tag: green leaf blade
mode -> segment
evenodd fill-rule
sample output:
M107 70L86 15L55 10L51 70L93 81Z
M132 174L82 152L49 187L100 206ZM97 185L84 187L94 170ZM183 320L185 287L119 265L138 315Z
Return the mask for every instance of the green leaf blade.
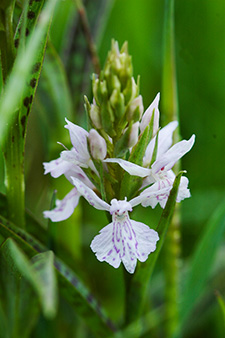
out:
M114 326L109 318L88 289L75 273L59 259L55 258L54 264L57 270L57 275L59 283L59 291L72 307L76 313L84 319L86 323L96 336L110 336L114 330ZM10 236L15 239L15 240L28 255L32 257L39 252L43 252L47 250L47 248L22 229L20 229L7 220L2 216L0 216L0 234L6 238Z
M34 268L38 277L39 289L39 295L43 310L45 317L50 319L54 318L57 312L58 299L57 295L58 295L57 279L56 278L54 266L54 255L52 251L47 251L37 255L32 258L32 265Z
M193 255L193 257L190 263L190 270L187 277L180 306L180 326L178 329L179 333L183 328L194 307L203 291L213 263L215 256L217 250L222 240L225 229L225 204L223 200L223 202L214 213L205 228L202 238L199 243Z

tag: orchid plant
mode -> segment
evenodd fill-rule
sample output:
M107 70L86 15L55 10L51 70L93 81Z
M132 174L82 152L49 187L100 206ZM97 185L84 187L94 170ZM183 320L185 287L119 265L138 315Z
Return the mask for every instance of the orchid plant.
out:
M85 105L91 128L89 132L67 120L65 128L69 130L72 148L62 151L59 158L48 163L44 163L45 174L49 173L56 178L63 174L73 187L71 191L61 200L56 200L56 207L52 210L44 212L44 217L49 218L54 222L65 220L71 215L78 204L80 196L84 197L94 208L107 211L112 217L112 222L102 229L99 234L92 240L91 248L100 262L105 261L115 268L119 268L121 261L129 273L134 273L137 261L145 262L150 253L156 250L156 244L159 239L158 233L144 224L130 219L128 213L132 211L132 208L140 204L144 207L150 206L154 208L158 203L164 208L176 177L172 169L176 162L192 148L195 140L194 134L189 140L183 140L172 146L173 133L179 123L175 120L159 130L159 93L144 113L142 98L139 92L139 81L136 83L132 75L132 65L126 42L119 51L118 43L113 41L105 66L99 77L93 75L93 104L85 97ZM176 201L179 202L190 196L187 177L182 177L180 183Z
M175 1L154 2L116 1L0 0L0 252L0 338L78 337L134 337L151 336L176 337L203 336L210 324L210 333L222 338L222 318L225 308L223 290L224 281L223 240L225 225L225 209L223 200L217 208L223 194L218 176L208 172L199 178L198 170L190 175L183 171L180 159L192 149L196 136L191 134L191 128L195 129L199 139L211 139L210 145L212 162L221 157L221 151L216 152L223 124L218 129L219 114L210 129L202 131L206 102L210 106L213 97L203 100L204 93L215 93L215 81L211 81L210 73L199 66L200 57L195 57L187 63L180 60L191 53L198 26L194 21L192 34L185 35L185 56L178 53L183 26L178 23L174 34L175 14L181 13L184 20L189 18L182 4L175 8ZM143 77L144 101L140 92L140 78L133 75L132 59L126 42L120 50L117 42L113 41L104 66L101 71L100 60L108 43L106 36L115 34L115 23L123 29L122 36L129 36L134 29L131 43L135 60ZM195 80L204 76L206 82L194 100L198 111L197 120L193 111L185 128L187 137L181 138L178 122L180 109L184 122L193 102L192 73L196 68ZM194 150L190 165L199 169L205 161L203 141ZM191 196L189 181L190 176L195 197L187 202L185 208L180 208L181 201ZM185 87L179 88L176 73L176 57L180 64L179 73ZM214 37L221 24L217 19L217 25L210 25L210 36ZM212 305L210 312L202 310L209 298ZM212 16L222 7L212 2ZM163 41L152 48L146 41ZM195 56L202 55L202 49L195 45ZM221 100L217 100L216 111L222 112ZM207 12L205 24L213 22ZM128 21L121 13L121 7L125 10ZM153 19L156 12L160 13L156 23ZM144 103L151 99L152 103L144 108ZM203 9L195 5L200 14ZM212 299L216 287L216 298ZM95 73L90 78L90 70Z

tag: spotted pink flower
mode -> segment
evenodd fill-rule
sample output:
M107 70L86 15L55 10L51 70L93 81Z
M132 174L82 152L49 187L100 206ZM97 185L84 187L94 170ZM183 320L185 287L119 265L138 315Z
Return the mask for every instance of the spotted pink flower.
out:
M110 205L101 199L87 186L76 178L72 178L74 185L79 192L89 203L91 205L97 209L108 211L112 216L112 222L103 228L97 236L92 241L91 248L100 262L105 261L115 268L119 268L121 261L129 273L134 273L137 262L137 260L143 262L147 260L149 254L156 250L156 243L159 239L157 232L151 229L145 224L130 219L128 212L131 212L133 207L141 203L143 199L142 197L136 198L130 201L113 199L110 204Z
M153 138L147 147L143 162L146 167L142 167L131 162L118 158L111 158L104 160L104 162L117 163L126 171L131 175L138 176L143 178L143 183L142 188L147 188L139 195L145 197L142 202L142 206L150 206L153 208L159 203L162 208L164 208L166 203L175 178L175 175L171 169L177 161L187 153L193 146L195 139L195 134L188 140L182 140L171 147L172 143L172 135L174 130L177 126L177 122L175 121L169 124L161 130L159 131L157 156L155 162L148 168L149 164L151 163L156 137ZM188 180L186 177L182 177L178 191L177 202L179 202L185 198L190 197L190 192L188 188Z

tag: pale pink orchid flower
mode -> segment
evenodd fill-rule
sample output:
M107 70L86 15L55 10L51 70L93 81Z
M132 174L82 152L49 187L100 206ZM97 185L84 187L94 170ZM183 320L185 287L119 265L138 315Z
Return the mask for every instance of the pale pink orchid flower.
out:
M147 187L139 196L146 196L141 206L150 206L153 208L159 203L162 208L164 208L166 204L170 191L172 188L175 177L175 175L171 169L178 160L191 150L195 140L195 134L188 140L182 140L171 147L172 143L172 134L178 124L176 121L170 123L165 127L159 131L158 140L158 147L157 156L155 161L150 168L142 167L131 162L122 159L114 158L105 159L104 162L111 163L117 163L126 171L131 175L138 176L144 178L142 188ZM184 199L190 197L190 192L188 188L188 179L182 176L176 201L179 202ZM143 161L145 165L149 165L151 163L156 137L154 137L150 142L147 148ZM151 183L152 185L147 188Z
M93 190L94 186L87 176L81 168L81 167L86 168L90 167L96 174L98 174L89 153L87 143L87 139L89 135L87 131L80 127L72 123L66 119L67 125L64 127L69 130L71 142L74 147L70 150L62 151L58 159L43 163L45 171L44 174L50 173L52 177L56 178L64 174L67 179L72 183L71 176L76 177ZM73 212L79 201L80 195L76 188L74 188L61 200L56 200L56 208L48 211L44 211L44 218L50 218L54 222L56 222L64 220L71 216Z
M155 230L150 229L147 225L130 219L128 212L131 212L133 207L141 203L145 198L145 196L139 196L129 201L113 199L109 204L98 197L95 192L78 179L72 177L73 184L79 192L87 201L91 205L96 209L108 211L112 216L112 222L103 228L102 228L100 232L91 242L91 248L100 262L105 261L115 268L119 267L121 262L123 263L126 270L130 273L134 273L137 261L143 262L147 260L149 254L156 250L156 243L159 239L158 234Z

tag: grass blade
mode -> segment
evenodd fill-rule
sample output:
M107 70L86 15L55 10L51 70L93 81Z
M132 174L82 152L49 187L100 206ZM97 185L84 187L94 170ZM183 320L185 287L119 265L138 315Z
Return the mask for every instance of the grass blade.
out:
M0 144L2 144L6 134L12 122L13 117L15 113L19 108L25 86L31 70L33 65L33 62L42 42L43 38L47 32L54 8L57 0L49 0L43 11L36 29L30 36L27 44L24 50L20 53L16 59L13 69L9 77L5 88L4 95L1 96L0 103L0 117L1 121L0 128Z
M179 333L183 328L194 307L203 291L213 263L216 252L222 240L225 229L225 205L224 201L215 212L212 216L205 228L202 238L197 247L193 255L193 257L190 263L190 270L186 278L186 283L184 288L183 293L182 301L180 307L180 327L177 333L179 337Z
M85 320L85 322L97 337L111 336L114 326L111 321L107 316L104 310L100 306L97 301L88 289L74 272L59 259L56 256L54 264L55 265L59 282L59 290L67 301L73 308L75 312ZM47 251L47 248L36 240L22 229L20 229L7 220L2 215L0 218L0 234L6 238L10 237L14 239L28 256L33 257L35 254Z

